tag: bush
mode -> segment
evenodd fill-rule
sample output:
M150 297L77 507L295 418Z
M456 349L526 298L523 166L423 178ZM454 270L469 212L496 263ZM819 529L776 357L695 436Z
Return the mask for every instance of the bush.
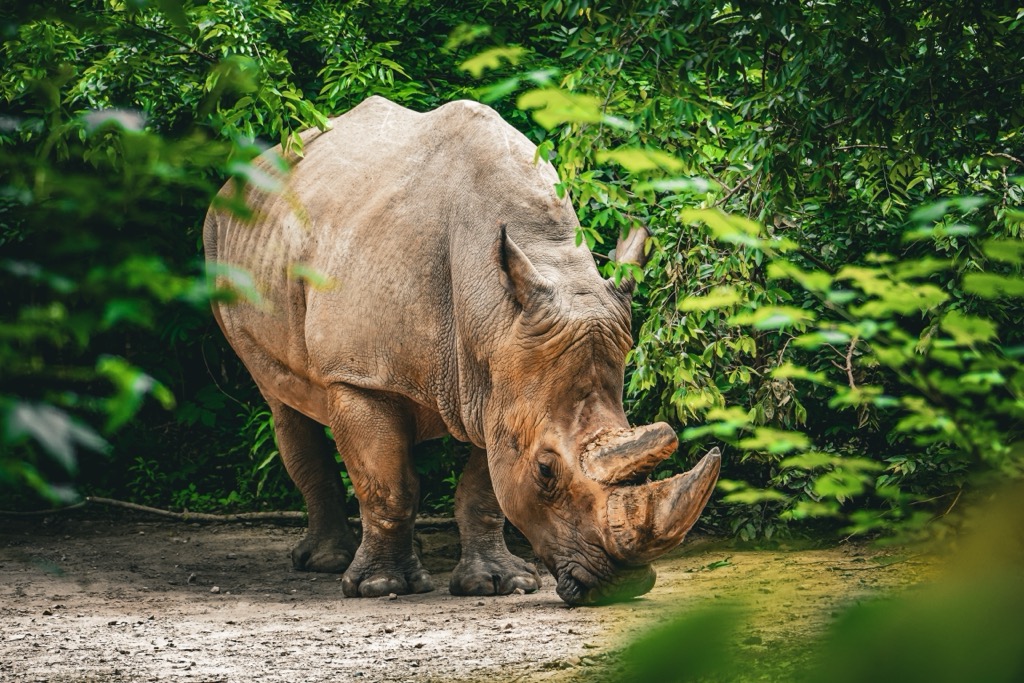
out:
M988 477L1021 475L1021 186L1020 17L1015 5L958 2L844 5L662 1L605 5L585 0L463 5L410 0L363 5L279 0L263 3L73 0L10 10L2 19L5 68L0 85L8 114L0 123L0 154L9 172L0 185L0 410L4 426L0 484L30 487L52 501L69 500L73 480L84 490L168 505L201 507L297 505L269 440L269 419L251 382L205 311L212 293L200 271L199 236L204 210L226 178L270 188L276 182L249 162L272 143L301 154L300 132L376 93L421 111L462 96L489 102L552 159L583 223L579 234L609 275L639 279L626 403L632 421L668 420L684 433L684 447L656 476L686 469L712 442L727 444L723 504L714 504L704 519L749 541L787 532L794 523L863 532L918 525L954 508L964 488ZM424 447L426 507L448 508L460 450L443 443ZM619 235L639 224L653 233L646 272L611 265L604 254Z

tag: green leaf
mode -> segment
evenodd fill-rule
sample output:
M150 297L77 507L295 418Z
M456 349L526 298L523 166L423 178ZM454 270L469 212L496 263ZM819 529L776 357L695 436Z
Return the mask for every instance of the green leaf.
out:
M469 72L475 78L480 78L484 71L498 69L505 60L513 65L518 64L519 59L528 51L524 48L519 46L502 46L489 49L473 57L459 65L460 70Z
M801 432L782 430L766 427L756 427L753 436L741 440L738 445L745 450L764 451L775 454L785 453L794 450L801 450L810 447L810 439Z
M154 320L149 306L146 301L139 299L132 299L114 298L107 301L104 307L104 313L101 324L101 329L109 329L121 321L128 321L147 328L152 327Z
M104 109L89 112L83 115L82 119L86 130L90 133L101 133L111 129L129 132L139 132L143 130L145 123L145 117L140 113L135 111L123 109Z
M81 447L98 452L107 452L109 447L106 441L90 427L80 422L63 411L51 405L45 404L36 404L18 401L12 405L7 414L5 441L17 443L27 437L34 439L45 451L69 473L74 473L77 465L75 452L77 447Z
M887 278L881 269L852 265L846 265L835 275L835 280L850 280L859 288L867 294L878 294L882 293L892 286L891 280Z
M923 223L934 222L942 219L951 209L959 208L964 214L991 202L989 198L974 196L963 196L945 199L922 206L914 210L910 216L910 220Z
M77 285L69 278L48 271L35 263L23 261L2 260L0 264L0 268L17 277L23 277L34 282L44 283L58 293L66 294L75 290Z
M975 226L956 223L947 225L940 223L935 225L924 226L904 233L903 240L908 242L922 240L937 240L943 238L962 236L967 237L975 234L979 231Z
M805 271L790 262L781 259L777 259L769 264L767 271L769 279L792 279L809 291L816 292L826 291L832 285L832 277L827 273L820 271Z
M732 306L742 301L741 294L732 286L716 286L705 296L683 298L679 301L678 309L682 311L704 311Z
M773 378L780 379L800 379L827 386L832 384L828 379L824 372L818 371L812 371L808 368L795 365L787 361L770 372Z
M794 456L787 457L780 462L779 467L783 469L794 468L809 470L818 469L824 467L830 467L847 470L851 472L870 472L883 470L885 465L867 458L846 457L830 453L812 451Z
M623 668L629 675L621 674L611 677L611 681L667 681L680 680L680 671L685 671L688 680L736 680L735 672L741 670L736 636L746 622L745 615L732 605L723 605L718 601L713 605L700 605L672 618L668 622L643 631L633 636L633 640L622 652ZM680 643L686 643L687 647L680 647Z
M789 498L782 493L773 489L761 489L749 488L725 495L722 499L724 503L745 504L750 505L772 501L784 501Z
M517 108L525 110L535 110L532 114L537 123L549 130L562 123L596 123L602 121L603 115L600 99L593 96L574 93L557 88L550 87L531 90L518 97Z
M675 177L650 180L637 184L634 189L638 192L654 191L661 192L704 194L718 185L712 181L698 177Z
M208 275L218 289L232 296L238 296L247 301L258 306L264 305L264 300L256 285L254 278L248 270L235 266L223 263L207 262L206 267Z
M971 346L978 342L987 342L995 338L997 331L996 325L991 321L987 319L965 314L956 310L950 310L943 318L941 322L941 328L953 337L955 342L960 345Z
M685 441L691 441L709 434L722 438L733 438L737 432L751 425L751 412L738 407L733 406L726 408L712 408L705 413L706 424L699 427L686 428L680 437Z
M881 296L862 305L851 309L854 314L870 318L879 318L886 317L893 313L907 315L924 312L936 307L948 299L949 295L932 284L914 285L900 282L898 283L886 283L882 289Z
M514 77L505 79L491 85L482 87L474 91L480 101L489 104L493 103L512 93L520 87L521 81L520 77Z
M684 166L683 162L674 156L659 150L633 147L620 147L614 150L600 151L596 152L596 160L600 163L610 160L622 166L632 173L639 173L654 170L663 170L671 172L681 170Z
M451 52L480 38L491 34L491 27L486 25L463 23L455 27L451 32L443 47L441 49L445 52Z
M183 0L155 0L154 4L158 7L160 12L165 16L172 25L180 29L187 29L189 25L189 19L183 6L184 4Z
M108 379L115 386L115 394L104 401L108 419L106 427L107 432L115 431L129 421L138 411L146 395L151 394L168 410L174 407L174 399L169 389L149 375L121 358L114 356L102 356L97 363L97 372Z
M832 345L837 346L847 344L852 337L848 334L839 330L829 329L820 329L813 332L806 333L794 338L793 344L802 348L816 349L826 345Z
M951 269L953 266L953 262L946 259L922 258L923 259L908 260L900 262L892 269L894 279L898 280L902 280L926 277L938 272Z
M982 248L985 255L994 260L1001 261L1006 263L1017 264L1024 263L1024 239L991 239L983 242Z
M760 247L762 241L757 238L762 234L762 227L755 222L745 218L725 213L717 209L685 209L680 212L680 220L686 223L695 222L703 222L717 239L732 243Z
M862 493L866 489L864 478L848 471L840 470L834 470L823 475L814 482L813 489L818 496L835 498L840 501Z
M783 469L795 468L807 470L811 470L833 465L839 458L832 454L812 451L785 458L779 463L779 467Z
M849 290L830 290L824 294L826 294L826 300L830 303L842 306L849 303L857 298L856 292Z
M258 162L251 162L233 161L227 167L227 171L234 176L242 178L245 182L261 190L268 192L279 192L283 186L283 178L273 175L266 169L260 166Z
M835 517L840 515L840 509L837 501L822 501L800 500L792 508L781 513L780 518L784 520L801 520L809 518Z
M968 373L960 377L960 382L964 384L968 384L984 386L989 386L1004 385L1006 381L1002 374L995 370L991 370L986 372L980 372Z
M754 310L736 314L729 319L729 323L735 325L750 325L756 329L763 330L783 329L788 327L803 325L816 319L814 311L787 306L765 306Z
M963 279L963 286L966 292L988 299L993 299L1005 296L1012 297L1024 297L1024 278L1004 276L991 273L967 273Z
M288 269L288 276L293 279L297 279L304 280L314 289L323 291L331 289L337 286L336 280L306 264L300 263L291 263Z

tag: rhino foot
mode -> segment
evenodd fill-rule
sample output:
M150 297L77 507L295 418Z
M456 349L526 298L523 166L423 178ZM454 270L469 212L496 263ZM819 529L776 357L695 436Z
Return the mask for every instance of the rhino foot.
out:
M293 566L296 570L313 572L334 573L344 572L350 565L356 552L356 547L351 543L336 539L327 539L306 535L300 543L293 548L291 555Z
M381 565L368 562L354 562L345 573L342 580L342 590L347 597L379 597L394 594L398 595L429 592L434 590L434 585L430 575L413 556L410 562L406 562L403 567Z
M497 559L489 557L463 557L453 572L449 584L450 593L454 595L509 595L519 588L528 594L537 591L541 584L540 576L533 565L508 552L504 557Z

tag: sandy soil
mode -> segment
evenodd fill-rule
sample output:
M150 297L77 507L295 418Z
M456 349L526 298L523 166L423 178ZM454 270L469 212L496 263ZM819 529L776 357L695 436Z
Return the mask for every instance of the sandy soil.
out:
M932 570L922 559L903 558L866 546L849 544L826 550L735 550L707 539L694 540L656 563L659 580L651 594L627 603L599 608L569 608L557 598L550 575L537 594L482 598L454 598L443 588L429 594L375 599L345 599L338 576L292 571L287 552L303 533L301 528L254 524L204 525L117 519L48 518L42 522L0 520L0 680L21 683L32 681L262 681L500 681L601 680L614 668L617 653L631 636L705 600L747 599L753 614L741 641L756 656L784 637L817 635L844 604L919 581ZM443 587L459 556L453 528L420 529L424 563ZM516 542L512 549L529 558L528 547Z

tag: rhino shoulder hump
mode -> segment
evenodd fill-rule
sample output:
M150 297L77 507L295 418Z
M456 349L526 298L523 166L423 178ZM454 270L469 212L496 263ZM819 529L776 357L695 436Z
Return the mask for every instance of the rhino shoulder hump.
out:
M475 130L485 133L489 132L493 135L498 132L514 130L495 110L484 104L469 100L456 100L445 104L431 112L440 127L463 132Z
M380 95L372 95L361 102L347 112L346 115L356 113L363 113L376 110L397 110L408 111L406 108Z
M436 112L443 112L458 116L479 117L488 117L500 120L500 117L495 110L487 105L471 100L462 99L449 102L437 108Z
M557 175L546 161L536 159L536 145L489 106L469 100L457 100L446 104L429 113L431 124L447 146L456 146L459 163L478 168L487 167L496 174L527 179L527 185L531 185L540 177L543 185L552 185L557 182Z

